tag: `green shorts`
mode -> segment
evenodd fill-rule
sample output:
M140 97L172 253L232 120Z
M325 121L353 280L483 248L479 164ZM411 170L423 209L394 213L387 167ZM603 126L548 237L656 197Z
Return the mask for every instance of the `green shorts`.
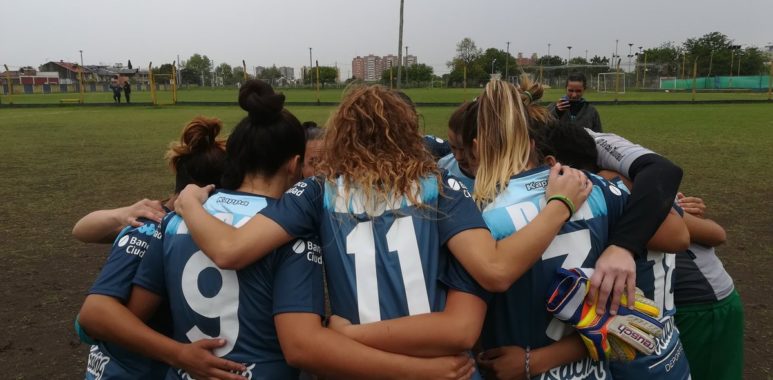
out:
M743 379L743 371L744 314L739 294L735 290L727 297L719 302L677 306L675 320L690 367L692 379L696 380L711 379Z

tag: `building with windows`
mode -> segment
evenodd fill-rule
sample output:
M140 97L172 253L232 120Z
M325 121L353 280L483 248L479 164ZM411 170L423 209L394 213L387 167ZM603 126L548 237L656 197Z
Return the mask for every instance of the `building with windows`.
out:
M380 81L382 76L383 72L391 68L397 68L398 57L394 55L378 56L371 54L364 57L357 56L352 61L352 75L355 79L371 82ZM417 57L413 55L409 55L403 58L404 66L409 66L417 64Z

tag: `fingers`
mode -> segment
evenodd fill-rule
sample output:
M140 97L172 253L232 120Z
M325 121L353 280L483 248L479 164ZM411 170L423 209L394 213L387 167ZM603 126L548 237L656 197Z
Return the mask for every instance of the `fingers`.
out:
M606 274L603 278L601 283L599 287L597 303L596 306L597 314L604 314L606 310L606 306L609 299L609 296L612 291L614 287L614 277Z
M604 278L603 272L600 268L596 268L596 269L590 279L590 285L587 298L586 296L587 305L592 305L597 302L598 294L601 284Z
M504 351L502 347L497 347L481 352L477 357L481 360L489 361L503 355Z
M471 379L475 372L474 360L470 358L465 365L460 371L461 375L457 378L465 380L470 379Z
M624 278L617 276L614 282L612 292L612 296L609 310L611 315L616 315L618 310L623 292L626 290L626 283ZM634 299L629 294L627 300L628 301Z
M626 285L625 285L627 293L627 307L631 307L634 305L636 297L636 286L635 282L636 282L635 276L628 275L626 279Z
M207 350L211 350L224 346L227 342L223 339L204 339L191 343L198 346L200 346L199 347Z

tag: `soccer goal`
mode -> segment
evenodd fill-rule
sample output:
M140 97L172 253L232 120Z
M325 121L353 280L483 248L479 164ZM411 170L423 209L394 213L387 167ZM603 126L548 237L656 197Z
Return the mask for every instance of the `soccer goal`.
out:
M678 86L678 78L676 77L660 77L659 80L659 89L665 89L667 90L674 89L674 90L678 89L677 84Z
M607 72L605 73L599 73L597 76L597 91L606 93L609 92L615 92L616 88L617 88L618 93L626 93L626 78L625 73L621 72L620 73L612 72Z

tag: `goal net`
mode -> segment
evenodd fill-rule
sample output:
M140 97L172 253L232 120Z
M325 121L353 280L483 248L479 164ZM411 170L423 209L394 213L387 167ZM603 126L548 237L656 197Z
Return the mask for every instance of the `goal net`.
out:
M613 92L617 89L618 93L626 93L626 75L622 72L618 73L614 72L607 72L605 73L599 73L597 76L597 91L606 93L609 92Z

